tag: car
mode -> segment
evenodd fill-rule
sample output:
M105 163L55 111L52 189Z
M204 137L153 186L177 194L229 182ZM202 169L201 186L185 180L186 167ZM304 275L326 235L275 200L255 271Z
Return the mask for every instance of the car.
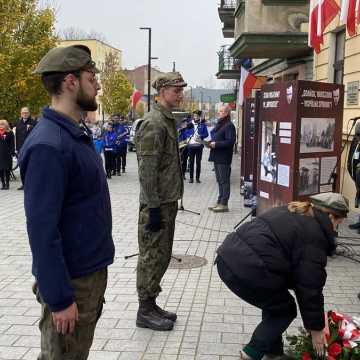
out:
M140 119L142 118L135 120L132 125L130 131L128 143L128 148L129 152L136 151L135 140L135 136L136 132L139 128L144 119Z

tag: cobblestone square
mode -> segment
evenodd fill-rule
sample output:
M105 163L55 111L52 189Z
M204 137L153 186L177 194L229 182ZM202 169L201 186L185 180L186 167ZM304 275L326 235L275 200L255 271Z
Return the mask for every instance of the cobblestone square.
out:
M137 252L138 179L135 153L129 153L127 173L120 177L114 177L109 181L112 201L113 217L113 234L116 246L116 260L109 270L109 280L103 314L98 324L89 360L232 360L239 359L240 346L247 341L260 318L260 312L235 297L221 282L213 265L216 249L226 235L250 210L243 207L239 189L239 157L234 157L232 180L232 194L229 205L231 212L222 214L215 214L206 209L216 201L217 189L214 173L204 154L201 184L185 184L184 208L202 213L200 216L185 212L179 211L175 237L174 255L194 255L207 258L207 266L193 269L169 269L163 281L163 290L158 302L167 309L178 312L178 320L173 331L164 333L135 328L137 301L135 282L137 257L125 260L124 256ZM0 220L2 225L0 232L0 360L20 359L35 360L39 351L40 337L38 322L40 309L32 293L31 257L26 232L23 205L23 193L16 190L20 182L12 182L10 191L0 192ZM325 291L326 308L357 315L360 310L360 303L356 296L360 289L359 264L340 257L329 260L327 285ZM351 234L346 225L355 219L355 212L342 227L342 235ZM289 330L294 332L301 323L299 317Z

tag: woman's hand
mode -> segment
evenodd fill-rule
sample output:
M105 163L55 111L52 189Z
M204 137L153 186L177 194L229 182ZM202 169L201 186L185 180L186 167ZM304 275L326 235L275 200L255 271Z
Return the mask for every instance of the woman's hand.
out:
M325 335L324 330L316 331L314 330L310 330L311 335L312 339L313 349L314 347L315 352L320 358L324 358L326 353L326 346L327 344Z

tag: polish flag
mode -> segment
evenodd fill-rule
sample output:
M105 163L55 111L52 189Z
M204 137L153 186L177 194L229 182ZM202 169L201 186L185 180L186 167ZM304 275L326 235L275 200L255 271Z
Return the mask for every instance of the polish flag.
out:
M309 30L309 39L308 43L310 47L314 48L315 52L319 53L321 49L321 45L324 41L323 37L325 29L336 16L340 10L340 8L335 0L310 0Z
M138 90L135 89L133 93L131 98L131 102L132 108L134 108L135 109L137 104L140 100L142 96L142 93Z
M244 100L250 96L251 95L251 91L254 87L256 83L257 79L258 78L248 71L243 67L241 67L241 72L239 90L239 105L242 106L244 102Z
M356 35L356 9L358 6L357 1L359 4L359 1L353 0L343 0L342 2L340 18L340 24L346 24L347 29L350 36L352 36Z

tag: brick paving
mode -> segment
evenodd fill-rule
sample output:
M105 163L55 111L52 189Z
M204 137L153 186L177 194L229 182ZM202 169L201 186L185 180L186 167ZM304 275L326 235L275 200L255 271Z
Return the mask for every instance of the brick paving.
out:
M232 179L232 195L230 203L231 213L215 214L206 209L215 201L217 192L214 175L204 153L202 184L185 184L184 208L200 212L200 216L184 212L179 212L175 237L174 254L196 255L208 259L208 265L196 269L168 270L163 282L163 291L159 298L159 304L178 313L178 320L173 332L155 332L135 327L137 300L135 284L136 258L124 260L125 255L137 252L137 232L138 186L135 153L129 153L127 173L110 181L114 226L113 233L116 246L116 260L109 270L109 281L103 315L98 325L89 360L192 360L228 360L239 359L240 346L247 341L260 318L260 312L236 298L221 282L215 269L212 265L216 249L227 233L249 210L243 208L239 190L239 159L235 158ZM20 184L12 182L10 192L0 192L0 311L0 360L18 359L33 360L37 357L40 339L38 327L39 307L32 294L31 258L26 234L22 192L15 190ZM326 308L351 313L360 313L360 304L356 296L360 286L360 279L358 275L359 264L340 257L329 260L327 285L325 290ZM354 213L342 228L345 235L352 236L346 225L355 219ZM298 318L292 325L291 332L302 324Z

